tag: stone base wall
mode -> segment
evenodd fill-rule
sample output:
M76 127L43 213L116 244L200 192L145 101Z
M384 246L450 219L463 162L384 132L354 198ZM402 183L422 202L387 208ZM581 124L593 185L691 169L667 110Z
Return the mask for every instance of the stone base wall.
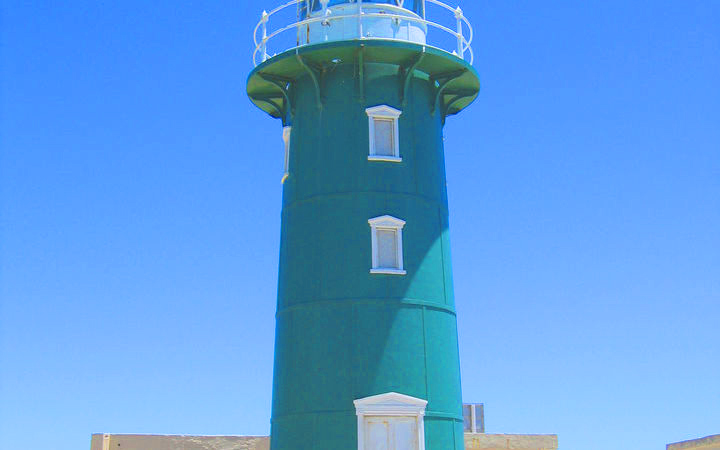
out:
M720 434L697 439L680 442L666 445L667 450L720 450Z
M473 434L465 433L465 450L504 450L511 449L534 450L554 450L558 448L558 439L556 435L529 435L507 434Z
M92 434L91 450L215 450L269 450L269 437L214 436L191 436L169 435L142 435Z
M213 436L144 435L92 434L91 450L241 450L269 450L269 437ZM506 450L510 449L527 450L555 450L559 447L557 435L480 434L466 433L465 438L465 450ZM720 448L713 446L713 450Z

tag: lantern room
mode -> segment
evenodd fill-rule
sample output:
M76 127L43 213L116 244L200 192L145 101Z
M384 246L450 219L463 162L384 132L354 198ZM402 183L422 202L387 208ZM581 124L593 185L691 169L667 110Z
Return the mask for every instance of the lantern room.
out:
M254 33L255 46L254 61L256 66L276 54L295 47L339 41L360 40L391 40L423 45L429 45L448 51L472 64L472 28L460 8L454 8L439 0L292 0L268 12L263 13Z
M307 44L362 38L396 39L422 44L426 43L427 27L423 22L424 0L371 0L351 1L329 0L305 0L298 3L298 14L300 19L309 22L304 29L299 30L300 43Z

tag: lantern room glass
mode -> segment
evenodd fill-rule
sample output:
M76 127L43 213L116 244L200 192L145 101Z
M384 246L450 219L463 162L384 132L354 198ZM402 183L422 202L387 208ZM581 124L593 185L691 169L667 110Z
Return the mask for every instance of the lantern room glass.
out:
M362 0L362 4L384 4L401 7L414 12L421 17L424 17L424 8L425 0ZM303 20L308 17L308 11L316 12L322 10L322 4L320 0L306 0L298 2L298 14L300 19ZM353 4L357 3L357 0L328 0L328 7L338 6L344 4Z

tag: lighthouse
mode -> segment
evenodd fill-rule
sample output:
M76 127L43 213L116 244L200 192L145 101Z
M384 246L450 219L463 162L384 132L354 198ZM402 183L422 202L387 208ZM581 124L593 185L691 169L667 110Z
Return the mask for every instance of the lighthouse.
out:
M452 277L443 136L444 120L466 108L479 93L479 78L472 64L472 28L460 9L437 0L295 0L263 13L255 30L254 67L247 80L247 95L256 106L282 123L283 151L277 153L284 169L277 176L283 187L271 425L271 450L460 450L464 449L461 387L455 306Z

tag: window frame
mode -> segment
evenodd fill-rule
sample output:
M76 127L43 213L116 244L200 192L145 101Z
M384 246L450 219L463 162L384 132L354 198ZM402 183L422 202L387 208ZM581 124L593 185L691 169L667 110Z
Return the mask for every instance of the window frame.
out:
M370 271L371 274L405 275L407 273L404 269L403 244L402 235L402 231L405 225L406 221L387 215L376 217L368 220L371 230L372 265ZM397 262L396 267L381 267L379 263L380 257L378 243L378 230L390 230L395 232L396 256Z
M399 149L399 121L402 111L391 107L387 105L379 105L365 109L368 117L369 125L369 148L368 161L402 162ZM380 155L376 153L375 124L375 120L384 120L392 122L392 155Z
M281 181L282 185L289 176L289 171L290 149L290 140L292 127L290 126L283 127L282 137L284 145L284 166L283 164L284 172Z

